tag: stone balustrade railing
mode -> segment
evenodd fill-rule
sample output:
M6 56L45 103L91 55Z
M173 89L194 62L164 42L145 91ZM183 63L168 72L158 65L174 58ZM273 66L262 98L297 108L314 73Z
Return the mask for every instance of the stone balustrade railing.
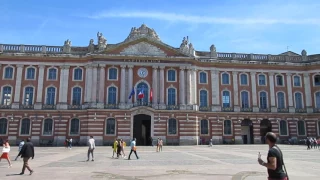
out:
M284 62L295 62L310 61L308 60L315 61L320 60L320 56L318 55L313 55L302 57L304 56L298 56L278 55L274 55L254 54L232 53L224 53L218 52L217 55L217 59L220 60L224 60L257 61L261 61ZM22 45L4 44L0 44L0 53L37 53L60 54L64 53L63 48L63 46L50 46L28 45ZM84 54L88 52L88 48L86 47L78 47L72 46L71 49L71 54Z

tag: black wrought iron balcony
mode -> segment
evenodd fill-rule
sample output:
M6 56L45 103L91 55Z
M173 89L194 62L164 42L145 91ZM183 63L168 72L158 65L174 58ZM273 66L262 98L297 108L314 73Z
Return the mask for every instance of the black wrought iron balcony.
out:
M271 109L269 108L259 108L259 112L271 112Z
M19 104L19 109L34 109L34 105L27 105L21 104L20 106Z
M287 108L277 108L277 112L280 113L289 113L289 109Z
M68 109L71 110L78 110L82 109L82 105L68 105Z
M224 112L234 112L234 108L232 107L222 107L221 111L222 110Z
M304 108L296 108L295 111L297 113L307 113L307 110Z
M133 104L133 107L144 106L152 107L152 103L146 102L137 102Z
M11 104L9 105L0 105L0 109L11 109Z
M180 109L179 105L166 105L166 110L179 110Z
M313 111L315 113L320 113L320 108L314 108Z
M106 109L119 109L119 104L105 104L104 107Z
M210 111L212 109L208 106L200 106L199 109L199 111Z
M42 109L47 110L56 109L56 105L52 105L44 104L42 105Z
M242 108L241 107L240 112L253 112L253 109L251 108Z

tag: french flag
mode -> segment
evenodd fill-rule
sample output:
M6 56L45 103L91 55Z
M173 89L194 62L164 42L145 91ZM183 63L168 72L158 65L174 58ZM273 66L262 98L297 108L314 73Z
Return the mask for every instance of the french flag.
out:
M144 91L143 87L139 93L138 92L138 97L139 99L143 99L144 97Z

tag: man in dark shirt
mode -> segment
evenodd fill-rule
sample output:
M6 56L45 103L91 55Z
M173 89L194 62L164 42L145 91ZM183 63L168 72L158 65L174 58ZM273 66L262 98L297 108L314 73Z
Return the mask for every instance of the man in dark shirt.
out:
M276 145L277 138L275 134L271 132L268 132L266 135L266 142L269 146L269 149L267 159L267 163L263 161L259 156L258 160L259 164L263 166L267 167L268 171L268 179L271 180L287 180L287 175L283 169L283 162L282 155L281 151Z
M34 159L34 148L33 143L32 143L30 138L28 138L22 148L18 155L19 157L21 154L21 158L23 158L23 164L22 173L21 171L20 175L23 175L25 171L26 167L30 172L30 174L31 176L34 171L29 167L28 162L30 158Z

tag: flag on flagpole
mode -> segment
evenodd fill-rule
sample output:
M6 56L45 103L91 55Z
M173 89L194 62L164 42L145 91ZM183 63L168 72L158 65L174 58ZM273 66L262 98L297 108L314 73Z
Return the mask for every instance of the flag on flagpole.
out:
M134 88L132 88L132 90L129 96L129 98L130 100L135 93Z
M152 102L153 96L153 89L151 87L150 92L150 102Z
M144 89L142 88L138 95L138 97L139 99L143 99L144 97Z

